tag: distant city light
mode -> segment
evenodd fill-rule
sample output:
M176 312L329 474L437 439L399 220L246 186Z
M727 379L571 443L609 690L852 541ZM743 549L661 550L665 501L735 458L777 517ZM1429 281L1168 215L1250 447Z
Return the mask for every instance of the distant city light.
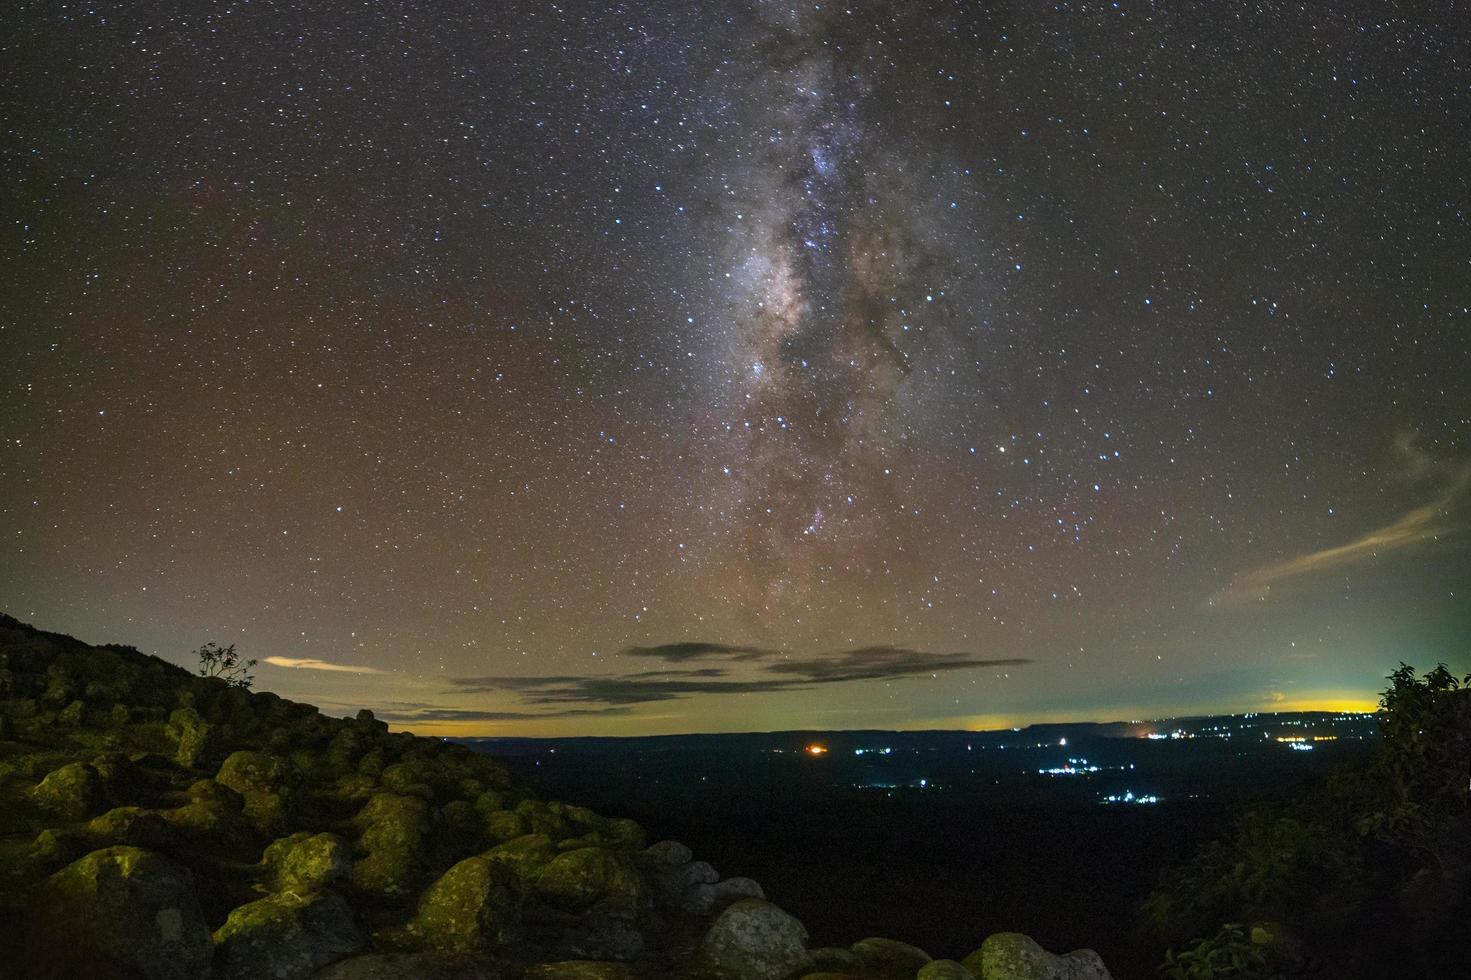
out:
M807 753L814 756L818 756L827 753L827 749L824 745L813 743L815 744L809 744L806 748Z
M1147 805L1158 804L1162 799L1159 795L1151 794L1136 795L1131 790L1123 793L1104 796L1101 801L1105 804Z

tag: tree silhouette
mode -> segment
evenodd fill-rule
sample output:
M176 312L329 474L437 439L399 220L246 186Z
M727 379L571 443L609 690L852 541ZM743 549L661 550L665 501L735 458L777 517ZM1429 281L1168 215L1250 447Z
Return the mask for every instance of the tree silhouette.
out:
M199 675L207 677L217 677L234 687L248 689L253 681L253 675L249 672L257 665L257 660L253 659L242 661L237 653L233 644L226 647L221 647L210 641L196 651L199 659Z

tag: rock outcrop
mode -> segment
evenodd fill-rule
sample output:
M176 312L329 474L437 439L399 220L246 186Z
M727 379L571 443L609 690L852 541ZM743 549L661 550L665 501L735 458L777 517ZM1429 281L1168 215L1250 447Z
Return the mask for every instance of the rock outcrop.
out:
M88 646L0 618L0 945L16 954L0 965L20 976L124 976L155 980L308 980L829 980L1105 980L1108 971L1090 951L1053 955L1016 933L993 936L963 963L940 961L896 939L866 938L847 948L811 947L806 929L747 877L726 877L675 840L650 843L638 823L537 796L510 782L494 760L460 746L390 731L367 711L346 719L325 718L314 708L199 677L126 648Z

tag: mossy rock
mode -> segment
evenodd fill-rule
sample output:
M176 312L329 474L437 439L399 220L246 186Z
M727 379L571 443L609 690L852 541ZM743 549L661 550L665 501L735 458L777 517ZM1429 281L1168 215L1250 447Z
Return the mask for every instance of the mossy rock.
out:
M493 810L486 815L485 824L488 836L493 840L507 842L529 834L531 830L529 821L519 813L507 810Z
M51 771L31 792L32 799L39 807L60 818L70 820L82 820L102 808L104 798L103 782L95 768L85 763L73 762Z
M517 805L515 812L525 819L530 832L545 835L555 842L574 835L572 825L564 816L542 801L527 799Z
M366 855L353 866L352 877L354 885L365 892L383 897L403 896L414 892L426 871L425 865L432 831L431 808L422 798L380 792L372 797L354 821L361 830L359 845Z
M1049 953L1027 935L1012 932L994 934L986 939L982 947L963 960L963 966L976 976L989 980L1110 980L1110 974L1096 953L1091 950L1079 950L1063 955Z
M344 880L351 874L351 863L347 841L332 833L313 834L305 830L274 842L265 849L262 860L268 879L276 889L308 890L326 887Z
M620 963L586 960L573 960L539 964L532 967L524 974L524 980L639 980L639 975L628 965Z
M215 778L219 782L240 794L244 802L244 817L262 833L278 835L287 829L294 814L295 793L299 778L299 772L286 760L274 755L249 751L237 751L226 758Z
M485 852L484 857L511 870L520 884L527 885L533 881L542 868L549 864L558 853L549 838L540 834L527 834L497 846Z
M42 943L68 943L147 980L197 980L208 971L211 950L209 932L195 896L191 874L161 855L134 847L118 846L92 852L54 874L42 884L37 902Z
M32 852L36 858L53 866L59 864L70 863L91 850L87 836L81 832L70 828L48 828L41 831L36 837L32 845Z
M59 724L71 727L82 727L86 714L86 703L80 700L74 700L58 713L57 720Z
M961 963L951 960L934 960L920 969L915 976L915 980L977 980L976 976Z
M440 809L437 833L442 845L442 850L453 860L483 850L489 842L487 832L482 819L470 802L455 799Z
M929 954L915 946L894 940L874 937L861 940L851 946L852 951L859 956L863 964L863 973L874 980L912 980L917 972L932 960Z
M204 721L193 707L181 707L171 713L165 734L176 746L175 759L179 765L189 769L204 768L215 764L224 746L219 728Z
M428 951L416 953L377 953L353 957L336 963L317 974L316 980L501 980L506 974L486 970L480 959L469 954L438 951Z
M84 833L94 841L94 846L127 845L155 850L167 850L176 840L176 836L169 824L159 812L134 806L114 808L88 822Z
M570 911L581 911L601 902L626 907L635 907L645 895L645 886L631 859L626 855L603 848L589 847L560 854L537 872L533 883L536 892L547 904Z
M298 891L285 890L231 910L225 922L214 934L216 977L220 980L252 980L263 977L292 980L311 977L317 969L367 948L365 939L354 920L351 908L341 896L329 891Z
M426 889L419 900L417 914L408 929L426 945L437 949L470 951L510 945L521 937L520 905L513 873L508 868L479 855L460 861Z

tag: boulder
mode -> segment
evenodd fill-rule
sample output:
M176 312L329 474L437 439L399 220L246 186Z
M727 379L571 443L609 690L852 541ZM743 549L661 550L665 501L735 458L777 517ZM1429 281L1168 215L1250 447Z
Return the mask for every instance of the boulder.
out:
M530 831L530 824L521 814L506 810L492 810L485 815L486 832L491 839L502 842L509 841L527 835Z
M197 980L208 971L211 952L209 933L196 897L190 872L164 857L135 847L119 846L93 851L43 881L38 897L37 910L41 929L48 937L87 951L148 980Z
M383 897L401 896L415 891L425 872L425 859L432 828L430 806L419 797L380 793L373 796L355 818L355 822L361 829L360 845L367 854L353 866L352 882L365 892Z
M691 850L684 844L671 840L662 840L645 848L635 857L640 866L652 872L669 871L679 868L691 862L693 856Z
M630 859L625 855L603 848L590 847L566 852L558 855L537 872L533 884L536 892L547 904L569 911L582 911L598 903L609 902L630 908L635 907L644 894L644 883Z
M347 843L339 836L329 833L312 834L305 831L275 841L264 850L262 862L274 889L312 889L330 886L347 878L351 871L351 862Z
M915 976L915 980L977 980L974 974L960 963L953 960L935 960L922 967Z
M816 971L835 974L861 974L863 967L863 960L849 948L819 947L810 951L811 966Z
M529 885L544 866L551 862L557 853L549 838L539 834L528 834L487 850L483 856L495 863L501 864L511 870L522 885Z
M552 944L552 954L569 959L605 961L629 961L640 955L644 950L645 940L637 926L635 910L626 904L606 901L595 905L580 916L574 924L564 929Z
M806 968L811 962L806 950L807 932L800 922L776 906L761 899L748 898L736 902L720 914L700 942L696 956L705 965L736 980L781 980Z
M891 939L879 938L867 938L854 943L851 948L862 961L864 974L876 980L913 980L916 973L933 959L926 952L914 946Z
M496 980L502 975L487 972L477 960L465 954L431 951L419 953L388 953L357 956L336 963L317 974L317 980Z
M516 893L514 872L482 856L465 859L454 865L424 891L419 900L417 914L408 929L429 947L470 952L490 947L503 947L515 942L520 936L519 899Z
M176 836L169 824L159 812L130 806L114 808L88 822L84 832L96 842L96 846L119 844L157 850L167 849Z
M639 980L638 974L626 965L620 963L586 960L571 960L541 964L531 967L524 975L524 980Z
M240 794L244 803L244 815L247 821L264 833L278 835L285 831L289 823L298 775L291 763L277 756L253 751L237 751L226 758L215 777L216 781Z
M973 974L987 980L1112 980L1098 953L1091 950L1079 950L1063 955L1048 953L1029 937L1019 933L999 933L988 937L980 948L965 959L962 964Z
M744 898L766 898L760 884L751 879L740 876L712 883L696 883L687 887L681 896L678 907L684 914L698 918L704 918L719 912L734 902Z
M284 980L312 977L319 968L367 947L363 936L354 922L352 910L341 896L329 891L296 891L284 890L234 909L213 936L216 949L216 977L220 980L251 980L262 977Z
M67 820L81 820L96 812L103 804L104 794L102 780L93 766L84 763L74 762L50 771L31 792L32 799L39 807L60 818Z
M193 707L182 707L172 711L164 733L176 745L175 760L179 765L190 769L211 766L216 762L222 747L222 741L218 727L205 722Z
M663 867L651 866L647 863L643 865L647 871L654 901L661 910L684 914L684 895L691 886L716 883L719 877L715 869L706 861L691 861L680 865Z

